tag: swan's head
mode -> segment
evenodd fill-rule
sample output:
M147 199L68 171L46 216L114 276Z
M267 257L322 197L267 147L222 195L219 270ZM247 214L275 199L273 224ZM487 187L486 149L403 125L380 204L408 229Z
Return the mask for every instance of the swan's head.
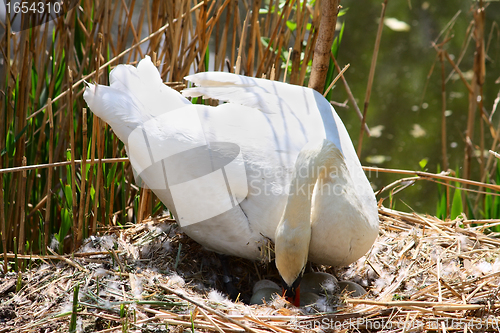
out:
M292 304L297 307L301 306L300 305L300 284L302 276L300 274L292 284L291 286L289 285L282 279L283 292L282 294L285 299Z
M308 257L308 253L311 231L308 214L292 214L291 219L285 218L289 214L285 214L276 231L275 238L275 259L276 265L283 281L284 295L288 301L297 306L300 305L299 285ZM296 219L300 219L307 218L303 223L297 223Z

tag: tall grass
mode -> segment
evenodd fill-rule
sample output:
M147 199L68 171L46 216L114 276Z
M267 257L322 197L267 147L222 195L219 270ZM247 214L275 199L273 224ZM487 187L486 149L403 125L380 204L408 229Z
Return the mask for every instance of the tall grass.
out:
M0 42L1 54L6 55L3 103L0 110L0 218L3 253L13 251L15 236L18 240L18 249L22 254L28 246L34 252L45 253L47 246L55 247L59 252L73 251L89 235L112 226L122 226L162 212L164 207L151 192L135 186L131 164L119 158L126 157L124 147L107 125L86 110L82 97L84 80L107 84L109 72L120 63L134 64L147 54L153 57L164 81L176 89L183 88L183 77L190 73L209 69L234 71L238 55L241 55L241 74L270 77L273 70L277 79L283 76L288 47L292 47L289 81L301 85L306 84L318 22L319 10L313 3L272 0L266 4L256 1L250 3L231 0L216 0L196 1L191 0L149 1L100 1L82 0L78 6L50 23L13 34L8 20Z

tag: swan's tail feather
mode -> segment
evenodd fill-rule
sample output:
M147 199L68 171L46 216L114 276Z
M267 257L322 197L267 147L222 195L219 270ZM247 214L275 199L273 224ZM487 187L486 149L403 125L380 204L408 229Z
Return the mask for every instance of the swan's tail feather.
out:
M114 69L110 74L110 86L119 90L126 91L140 101L143 106L145 112L154 117L190 104L190 102L175 90L163 84L163 83L157 68L153 64L149 56L147 56L140 61L137 67L129 65L119 66Z
M120 139L125 142L132 130L143 124L149 117L141 111L141 106L136 103L137 102L133 97L126 93L108 86L88 84L84 94L84 98L92 112L111 126Z

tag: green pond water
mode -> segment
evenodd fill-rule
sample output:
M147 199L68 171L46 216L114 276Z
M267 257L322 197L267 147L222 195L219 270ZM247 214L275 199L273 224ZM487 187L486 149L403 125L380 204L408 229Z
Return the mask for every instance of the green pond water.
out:
M437 172L438 164L442 166L441 127L442 103L440 62L436 62L433 74L427 82L427 77L436 59L437 51L431 46L433 42L456 14L460 10L450 34L454 36L447 44L445 48L456 62L467 37L467 29L473 18L471 10L472 1L446 1L432 2L413 1L388 1L386 13L387 22L383 30L372 92L367 115L367 122L374 135L364 139L361 160L363 165L398 169L421 170L419 162L424 159L429 160L424 168L431 172ZM361 1L345 0L340 3L349 12L338 20L345 23L345 30L338 57L341 68L347 63L351 65L345 75L361 110L363 106L371 61L381 9L381 1ZM446 84L447 155L450 167L461 174L464 157L464 141L468 111L468 92L456 73ZM435 214L438 193L436 184L423 180L395 195L395 208L410 212L410 208L420 213ZM500 88L495 82L500 76L500 54L498 25L492 34L486 62L486 79L484 87L484 107L489 114ZM346 109L337 106L336 110L345 123L354 144L357 148L360 127L360 121L353 108ZM500 2L490 2L486 10L485 34L487 42L493 22L500 20ZM459 67L469 80L471 76L475 43L472 38ZM380 173L370 173L370 180L377 189L405 176ZM334 101L342 103L348 98L343 85L339 80L332 97ZM471 179L479 180L479 164L474 160ZM491 136L485 127L485 149L491 148ZM479 145L479 121L476 117L476 128L473 143ZM452 67L446 61L445 66L446 78L450 74ZM498 125L498 112L493 117L493 125Z

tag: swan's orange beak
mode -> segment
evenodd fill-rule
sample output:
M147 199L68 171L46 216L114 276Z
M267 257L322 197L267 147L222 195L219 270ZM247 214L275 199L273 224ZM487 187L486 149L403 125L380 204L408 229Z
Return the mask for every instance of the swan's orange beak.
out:
M296 288L283 288L283 298L284 296L286 300L292 304L297 307L300 307L300 285Z

